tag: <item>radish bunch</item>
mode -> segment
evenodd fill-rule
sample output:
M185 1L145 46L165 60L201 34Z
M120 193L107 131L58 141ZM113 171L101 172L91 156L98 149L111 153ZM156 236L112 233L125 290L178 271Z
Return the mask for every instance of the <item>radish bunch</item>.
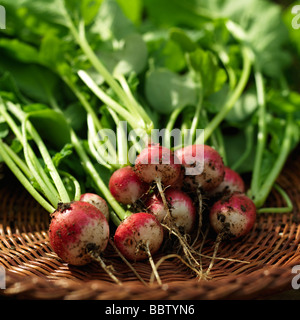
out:
M219 199L236 191L244 192L244 183L239 175L223 165L222 159L218 152L208 145L189 146L173 152L169 149L158 144L149 144L137 157L134 166L126 166L115 171L110 178L109 187L111 193L117 201L131 210L137 209L138 213L131 213L128 217L124 217L117 228L114 237L115 245L128 260L141 260L158 251L167 233L162 231L162 226L167 226L167 229L172 231L189 247L185 239L193 233L197 224L198 201L194 200L197 192L215 199L217 193ZM215 223L213 218L210 223ZM213 228L218 232L218 228Z
M4 108L0 108L0 112L22 144L25 158L21 159L5 144L0 142L0 154L9 167L20 181L40 204L52 215L49 227L49 238L52 248L61 259L67 263L80 266L96 260L116 283L120 282L106 267L100 256L105 251L112 233L108 222L112 222L117 226L114 235L114 244L124 258L133 261L148 259L153 264L152 255L159 251L165 239L173 235L178 239L189 264L197 265L190 242L202 218L198 213L202 212L199 194L204 199L209 199L213 202L208 215L211 226L223 238L237 238L245 235L252 229L256 215L256 209L252 201L244 194L245 187L240 175L225 166L219 153L209 145L193 145L185 147L175 152L158 144L150 144L139 153L133 166L125 166L114 171L107 186L102 179L75 133L71 130L70 134L71 142L85 170L93 180L97 192L81 193L80 184L71 174L58 171L44 143L24 112L17 106L11 105L10 110L19 121L19 125ZM66 175L74 184L74 193L70 195L60 174ZM40 154L47 167L48 175L44 173L40 163ZM35 185L30 184L32 180L36 181ZM34 148L30 145L35 143ZM36 148L39 154L35 153Z
M200 212L198 198L199 192L211 204L207 211L210 224L217 233L221 233L228 238L237 238L246 234L250 231L254 223L256 211L252 201L245 194L245 185L239 174L228 167L224 166L222 158L216 150L207 145L191 145L174 152L169 149L158 144L149 144L137 157L134 166L126 166L115 171L110 178L109 185L110 191L114 198L132 211L136 209L137 213L131 213L121 221L115 232L114 239L116 246L125 257L130 260L139 260L144 259L157 252L168 232L162 232L162 226L174 232L185 244L185 248L190 248L185 239L192 236L197 224L197 212Z

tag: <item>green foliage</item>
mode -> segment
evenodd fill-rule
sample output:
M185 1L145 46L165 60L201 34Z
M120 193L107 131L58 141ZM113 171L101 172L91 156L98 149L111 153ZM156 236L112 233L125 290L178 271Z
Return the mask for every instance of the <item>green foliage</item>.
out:
M240 172L252 172L261 187L264 180L277 178L271 167L280 168L282 154L287 156L299 141L300 107L298 74L299 68L299 30L294 29L291 24L294 17L290 6L285 11L278 5L266 0L184 0L82 0L1 0L7 11L7 30L1 30L0 49L0 95L3 101L20 104L43 139L49 143L56 167L62 166L82 176L79 166L69 159L75 155L71 146L70 127L79 134L88 151L86 116L90 114L98 131L102 127L116 128L117 124L111 112L115 112L119 120L132 116L131 125L150 127L154 124L160 128L172 124L174 113L179 112L175 125L181 128L204 128L211 132L206 142L223 151L224 159ZM18 138L11 139L9 128L4 120L0 118L0 138L9 141L10 147L20 155L22 146ZM87 85L78 75L78 70L84 70L94 82ZM109 98L99 100L92 89L96 87ZM106 182L110 171L99 166ZM83 185L90 187L94 184L89 178L83 180ZM261 133L264 137L264 146L258 137Z

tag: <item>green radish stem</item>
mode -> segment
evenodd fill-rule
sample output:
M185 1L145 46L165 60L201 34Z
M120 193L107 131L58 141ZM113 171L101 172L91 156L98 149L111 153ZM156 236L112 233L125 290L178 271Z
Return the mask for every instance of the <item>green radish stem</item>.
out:
M31 181L24 175L22 171L18 166L15 161L16 158L13 157L13 152L8 145L6 145L1 139L0 141L0 154L2 158L11 171L20 182L25 188L32 196L47 212L51 213L55 211L55 207L53 206L41 196L39 192L33 187Z
M22 124L23 139L24 145L27 145L27 132L28 130L30 134L34 140L37 145L45 163L46 167L47 167L59 194L61 202L66 203L70 202L70 198L66 189L57 170L54 165L51 157L45 145L37 132L33 127L29 121L30 114L29 114L24 117Z
M26 163L28 167L28 171L30 171L32 175L39 185L43 193L48 199L55 208L59 200L59 196L57 191L48 177L27 141L25 142L21 131L13 119L8 113L5 108L3 103L1 101L0 106L0 112L3 117L12 130L15 135L22 145L23 146ZM22 115L20 115L20 109L11 103L7 103L7 106L17 117L22 118ZM27 155L27 161L26 159Z
M132 112L132 113L128 111L117 102L104 92L94 81L85 71L81 70L77 73L81 79L94 94L102 101L110 107L121 116L129 122L131 126L135 127L137 124L141 126L142 124L137 118L133 116L135 112Z
M170 115L166 126L165 135L164 137L165 141L171 141L170 133L174 128L176 121L181 113L186 107L186 105L184 105L184 106L176 108ZM173 150L174 150L178 149L182 147L182 143L181 143L177 145L174 145Z
M253 196L258 192L259 188L260 172L261 164L265 148L267 135L266 112L265 89L264 84L263 77L257 65L255 67L255 80L257 91L257 96L259 111L258 109L259 114L258 123L257 145L257 149L255 157L253 172L251 183L251 192Z
M246 148L243 154L237 159L235 163L231 165L231 169L235 170L236 171L244 162L249 156L252 150L253 146L253 140L254 132L254 128L252 124L251 124L247 126L245 130L246 140Z
M255 204L259 209L263 205L267 198L272 188L286 161L290 151L293 134L294 123L293 121L292 114L289 114L288 116L285 133L278 156L270 172L262 185L257 193L255 194L252 193L251 195L254 199Z
M15 106L11 105L10 107L13 112L19 119L22 124L22 138L24 151L25 157L30 162L33 152L29 153L28 148L29 146L27 136L28 131L35 142L49 171L50 174L57 189L60 201L65 203L70 202L70 199L66 189L54 165L51 157L44 143L38 133L32 125L29 120L30 114L26 114L19 108ZM50 181L48 185L53 185ZM51 192L51 189L48 191ZM35 163L37 162L35 159Z
M119 168L120 167L116 164L117 162L117 155L113 146L110 141L107 141L107 148L108 148L107 152L109 153L108 157L109 161L106 161L103 156L103 155L106 150L104 150L104 146L101 144L97 138L99 133L97 133L92 117L89 113L87 116L88 132L88 143L90 151L96 160L102 165L111 170Z
M151 120L145 112L141 110L137 103L132 104L132 95L128 95L114 78L111 74L96 55L90 46L86 38L85 33L85 24L82 19L79 23L79 30L77 30L69 14L65 10L65 15L69 25L69 28L74 38L93 66L103 77L105 80L117 95L125 106L130 114L134 113L139 109L138 117L136 117L135 122L146 129L148 133L154 125Z
M82 164L85 169L90 175L94 181L98 188L104 196L107 201L116 213L117 217L113 216L112 219L117 224L119 219L121 221L131 214L123 209L120 205L115 199L110 192L108 188L95 168L93 164L89 158L80 141L74 131L72 129L71 133L71 137L72 143L76 151L82 162Z
M135 108L137 114L140 114L146 123L150 124L148 125L150 129L153 127L152 121L148 115L145 110L137 101L134 97L126 80L124 76L125 75L119 74L121 75L117 75L117 79L118 79L124 91L127 95L130 102L131 102L131 106Z
M217 128L227 115L241 95L249 79L251 70L252 62L252 58L251 51L247 47L243 47L242 53L243 59L243 67L242 74L237 85L234 90L225 104L219 112L209 123L206 127L203 132L204 138L204 142L207 141L214 131ZM203 138L201 135L196 139L195 144Z
M118 152L117 150L118 156L118 163L121 165L129 165L128 157L127 152L127 143L126 128L125 130L122 123L115 112L108 107L108 111L109 111L116 125L117 136Z
M198 102L196 106L195 114L192 121L190 135L191 140L191 144L192 144L195 138L196 134L196 129L197 129L201 113L202 106L203 102L203 89L202 78L200 74L198 73L197 79L198 81L198 93L199 97L198 98Z
M259 208L257 211L257 213L287 213L292 212L293 208L293 204L287 193L286 193L284 189L282 189L279 185L275 183L274 185L274 189L278 191L278 192L286 202L286 207L282 207L278 208L278 207Z
M67 172L60 170L59 169L59 173L64 176L66 177L73 182L75 190L74 196L73 200L75 201L79 201L82 194L81 192L81 188L79 183L77 179L73 176Z
M22 132L13 119L6 110L2 102L1 101L0 112L10 127L22 144L26 163L5 143L1 139L0 153L4 161L20 182L33 197L44 209L50 213L54 212L59 202L69 201L69 196L67 192L47 150L40 137L28 119L28 116L16 106L10 103L9 108L20 121L22 121ZM50 173L55 185L59 188L59 193L55 188L46 174L30 146L27 139L27 129L30 133L32 138L37 144ZM74 182L77 197L80 192L80 187L78 181L70 175L67 176ZM33 177L40 187L34 187L32 184L32 179ZM60 199L59 195L63 195L62 199ZM41 191L43 195L41 195L39 191Z
M290 113L287 117L287 121L285 133L279 154L272 169L262 185L260 185L260 170L266 143L267 135L266 108L265 89L262 74L257 65L255 67L255 79L257 90L257 95L259 110L257 145L257 149L255 159L253 173L249 193L258 209L260 208L259 212L268 212L272 211L278 213L291 211L292 205L286 193L281 188L275 187L287 202L287 207L282 208L261 208L266 200L274 184L286 161L290 151L294 126L292 116Z
M97 136L97 132L99 132L104 129L103 128L96 113L88 101L85 97L71 80L70 80L65 76L62 75L62 78L66 84L67 84L74 94L78 99L86 111L90 119L87 123L91 126L88 128L92 130L91 134L93 138L89 139L89 143L93 143L92 150L97 153L92 152L93 156L98 160L99 154L96 149L94 150L94 144L97 144L97 141L95 141L95 137ZM106 143L108 149L112 157L116 157L116 154L115 149L111 142L112 141L107 140ZM53 96L51 96L49 100L52 107L56 110L60 110ZM117 168L116 165L112 166Z

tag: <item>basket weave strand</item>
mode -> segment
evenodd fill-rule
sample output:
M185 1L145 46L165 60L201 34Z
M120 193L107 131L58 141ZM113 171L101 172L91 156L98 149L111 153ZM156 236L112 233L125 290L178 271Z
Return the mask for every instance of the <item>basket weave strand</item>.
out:
M133 272L122 261L110 246L103 257L107 265L111 266L119 279L123 283L121 287L115 284L96 262L83 267L76 267L65 264L51 249L48 236L49 215L7 174L0 192L0 266L5 267L6 289L0 291L0 296L9 298L30 299L111 299L115 300L132 299L154 300L177 299L189 300L200 299L243 299L262 298L285 289L291 289L291 282L294 275L291 271L293 266L300 264L300 156L298 148L291 156L277 182L289 195L294 205L293 212L285 214L260 214L251 232L241 240L221 243L218 252L215 262L210 274L211 280L198 280L190 269L177 258L171 258L164 261L158 270L163 285L159 286L156 282L146 287L138 280ZM215 237L208 237L202 249L202 261L204 269L208 267L211 260L205 256L212 256ZM151 278L152 270L149 262L136 262L133 267L148 284ZM266 205L274 207L285 206L284 200L274 189L268 199ZM166 254L161 252L154 257L156 262ZM240 260L248 263L238 262Z

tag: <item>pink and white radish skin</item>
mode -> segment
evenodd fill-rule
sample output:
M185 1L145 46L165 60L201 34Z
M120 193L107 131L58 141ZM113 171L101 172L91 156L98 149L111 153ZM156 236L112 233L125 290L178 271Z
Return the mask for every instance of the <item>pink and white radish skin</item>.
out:
M179 175L176 181L169 185L171 188L175 189L180 190L182 189L184 185L185 169L182 165L181 167L181 170Z
M246 193L245 192L245 184L243 180L239 174L235 171L229 167L225 166L224 169L225 172L224 179L219 185L219 186L214 189L207 194L211 197L219 197L236 192Z
M107 221L109 221L109 208L107 203L103 198L96 194L92 193L85 193L80 196L80 201L88 202L89 203L95 206L103 213Z
M224 197L216 202L212 207L210 211L209 216L210 223L216 233L221 234L226 238L235 239L246 235L253 228L256 218L256 207L252 200L244 194L236 192L232 194Z
M142 150L140 154L137 157L135 163L135 171L140 178L147 183L151 183L156 181L160 181L164 186L168 186L177 181L180 175L181 171L181 166L179 160L173 152L169 149L158 144L153 144Z
M89 247L98 252L102 252L106 249L110 233L109 229L109 225L103 213L93 205L87 202L79 201L75 201L70 203L60 205L58 209L51 215L51 220L49 228L49 237L51 246L55 253L65 262L69 264L79 266L87 264L91 262L92 258L88 252Z
M163 241L163 229L161 225L156 218L156 217L149 213L141 212L132 214L124 220L121 223L117 228L114 237L114 242L116 246L126 259L133 261L138 261L143 260L149 258L148 250L150 251L151 255L155 254L159 249Z
M111 193L117 201L123 204L133 204L147 192L149 185L140 179L136 173L131 166L126 166L115 171L112 175L109 182L109 189Z
M190 233L193 229L195 225L196 217L196 209L194 204L191 198L183 191L171 188L168 188L165 192L165 196L170 208L171 218L178 229L183 231L184 235ZM156 216L159 222L163 223L167 215L167 212L165 208L164 204L160 195L154 194L146 201L146 206L148 211Z
M225 172L224 167L223 159L217 151L211 147L207 145L190 145L176 151L176 154L182 164L182 165L186 167L186 173L184 181L185 186L195 192L199 187L203 192L209 191L217 187L223 181ZM192 174L188 174L188 170L189 172L193 171Z

